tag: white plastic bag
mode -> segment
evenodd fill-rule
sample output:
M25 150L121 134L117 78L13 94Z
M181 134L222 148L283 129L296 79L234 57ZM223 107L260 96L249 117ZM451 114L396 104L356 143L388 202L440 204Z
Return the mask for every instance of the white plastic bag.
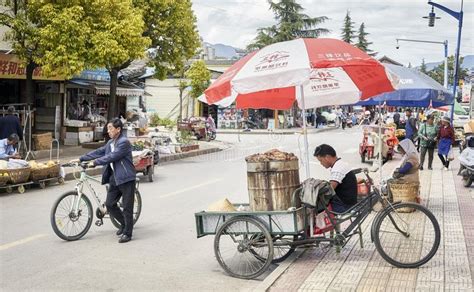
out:
M447 157L448 161L453 161L454 159L454 154L452 148L449 150L448 156Z

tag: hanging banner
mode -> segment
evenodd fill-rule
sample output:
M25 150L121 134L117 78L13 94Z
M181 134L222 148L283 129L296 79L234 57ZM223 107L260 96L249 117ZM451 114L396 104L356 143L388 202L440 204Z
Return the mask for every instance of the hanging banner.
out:
M26 66L20 61L16 55L4 54L0 54L0 79L26 79ZM33 80L54 80L61 81L66 79L60 76L47 76L43 74L41 67L37 67L33 72Z

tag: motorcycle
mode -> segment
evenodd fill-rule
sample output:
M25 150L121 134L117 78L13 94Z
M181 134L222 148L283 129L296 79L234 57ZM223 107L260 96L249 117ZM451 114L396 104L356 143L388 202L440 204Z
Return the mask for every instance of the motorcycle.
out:
M466 187L470 187L474 179L474 137L471 136L466 139L466 143L467 147L462 151L459 157L460 165L460 169L458 175L462 176L463 184Z
M210 123L206 122L206 136L208 141L215 140L216 138L216 131L211 129Z
M353 124L352 123L352 119L348 118L347 120L346 118L346 125L348 128L352 128Z

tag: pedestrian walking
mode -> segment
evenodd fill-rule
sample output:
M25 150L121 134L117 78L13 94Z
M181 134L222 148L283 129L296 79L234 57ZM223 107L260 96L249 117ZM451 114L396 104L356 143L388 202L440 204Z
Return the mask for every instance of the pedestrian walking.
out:
M434 150L436 146L436 142L438 130L434 122L434 116L428 115L426 119L426 122L421 125L419 130L420 146L420 165L418 169L423 170L424 161L425 159L426 153L428 153L428 169L432 171L432 165L434 153Z
M441 122L441 126L437 134L438 146L438 155L442 163L443 163L444 169L448 170L451 157L447 157L450 155L451 147L455 140L454 134L454 130L450 124L450 117L443 117Z
M396 125L397 129L401 128L400 127L400 113L397 111L396 111L393 116L393 120Z
M406 113L406 119L405 132L406 130L405 138L410 140L415 143L416 138L417 136L417 132L418 132L416 119L412 116L412 112L411 109L407 109L405 115Z
M19 118L14 114L15 110L14 106L9 106L7 110L7 115L3 117L0 118L0 139L4 139L9 137L12 133L18 135L20 141L23 140L23 133L20 122Z
M102 184L109 184L105 206L111 215L122 225L116 233L120 237L119 243L124 243L132 240L133 222L133 211L135 187L136 173L133 163L131 142L122 134L123 124L121 120L117 118L110 121L107 126L110 139L104 146L80 157L80 161L92 161L93 166L103 165L102 176ZM123 213L120 209L117 204L122 197Z

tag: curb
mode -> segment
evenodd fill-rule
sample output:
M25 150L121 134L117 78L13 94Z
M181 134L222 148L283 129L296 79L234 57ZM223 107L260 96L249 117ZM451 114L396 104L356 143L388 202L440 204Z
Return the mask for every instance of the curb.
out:
M217 152L222 151L223 149L215 147L211 148L199 150L195 150L183 153L173 154L174 155L161 156L160 159L159 164L166 163L178 160L197 156L204 155ZM86 170L86 174L93 176L100 175L102 172L102 167L97 167L89 169ZM75 180L74 173L75 172L70 172L65 174L65 181Z
M307 250L303 249L299 249L301 250L296 249L294 253L283 262L271 273L255 288L252 291L264 292L268 290L276 281L290 266L293 262L297 259Z
M302 134L302 129L298 129L300 130L290 131L264 131L266 130L260 131L228 131L224 130L222 131L217 130L217 134L230 134L251 135L287 135ZM338 129L339 128L331 127L326 127L328 128L316 129L307 129L308 134L310 134L329 131L332 130Z

